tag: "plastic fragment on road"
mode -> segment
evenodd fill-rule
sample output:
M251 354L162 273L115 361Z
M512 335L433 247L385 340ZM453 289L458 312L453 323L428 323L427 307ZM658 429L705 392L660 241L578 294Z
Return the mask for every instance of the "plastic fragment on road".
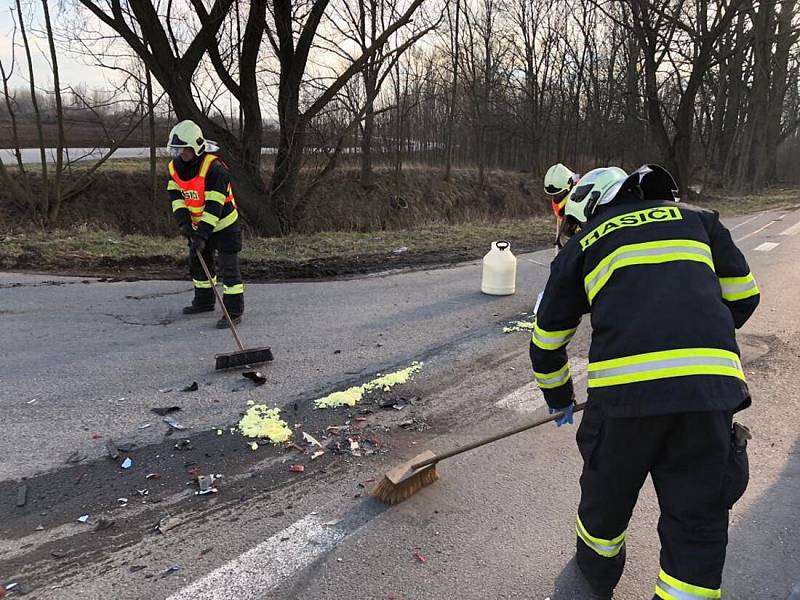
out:
M148 428L152 426L152 424L150 423L146 423L144 424L139 426L138 428L139 430L143 430Z
M174 449L181 451L185 451L192 450L192 445L190 439L181 439L174 445Z
M221 475L210 475L206 476L200 474L197 478L198 487L198 491L195 492L195 495L204 495L218 492L218 488L214 487L214 485L221 477Z
M425 556L421 554L419 550L415 550L414 552L414 556L419 562L424 564L427 560Z
M324 447L323 446L319 441L310 434L304 431L302 435L304 440L305 441L320 448Z
M242 373L242 376L249 379L259 386L266 383L267 379L260 371L246 371Z
M249 446L251 450L255 451L258 450L259 447L257 442L253 441L254 442L250 442Z
M169 416L167 416L162 419L170 428L177 430L185 430L186 427L177 422L175 419Z
M181 392L193 392L198 390L199 388L198 384L195 380L192 384L188 385L181 389Z
M224 432L223 431L222 429L217 429L216 431L216 435L218 436L222 436Z
M289 471L293 473L304 473L305 469L306 468L302 465L298 464L294 464L289 467Z
M503 333L510 333L522 331L533 331L535 324L535 320L528 321L522 320L516 320L518 321L513 321L506 326L503 327Z
M152 472L148 474L144 477L148 480L156 480L161 479L161 473Z
M325 451L323 450L318 450L311 455L311 460L314 460L319 457L325 454Z
M397 385L407 383L413 375L423 367L423 363L415 361L408 367L385 375L380 375L374 379L359 386L354 386L344 390L335 392L315 401L316 408L328 408L342 406L354 406L359 403L368 392L378 390L387 392Z
M122 507L127 506L128 500L129 502L128 498L124 497L119 497L121 498L117 498L117 503Z
M78 518L77 520L82 523L88 523L89 519L89 515L87 514L88 515L83 515Z
M177 565L173 565L169 567L168 567L163 574L162 577L165 577L170 575L180 570L181 570L181 566Z
M280 408L270 408L262 404L257 404L249 407L245 415L241 420L239 424L239 431L245 436L250 438L267 439L274 444L282 443L287 441L291 438L292 430L288 427L287 423L280 418Z
M132 467L133 463L133 461L129 458L131 457L126 457L124 461L120 465L122 469L128 469Z

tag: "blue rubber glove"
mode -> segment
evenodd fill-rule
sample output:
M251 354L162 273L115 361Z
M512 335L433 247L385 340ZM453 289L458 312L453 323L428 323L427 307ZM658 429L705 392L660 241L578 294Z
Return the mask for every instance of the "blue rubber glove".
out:
M575 406L575 402L562 409L549 408L549 413L554 414L559 412L563 412L563 415L559 418L554 421L557 427L567 424L573 424L573 414Z

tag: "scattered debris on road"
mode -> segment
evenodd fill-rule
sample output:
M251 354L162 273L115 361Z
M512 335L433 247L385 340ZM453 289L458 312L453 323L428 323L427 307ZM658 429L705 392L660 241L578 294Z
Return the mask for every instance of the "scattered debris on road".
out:
M150 423L146 423L144 424L139 426L138 428L139 430L143 430L148 428L152 426L152 424Z
M249 445L250 449L254 451L258 450L259 447L257 442L253 441L254 442L250 442Z
M100 439L104 437L104 435L100 433L93 433L91 437L93 438L91 439Z
M87 514L88 515L83 515L78 518L77 520L80 522L85 524L88 523L89 519L89 515Z
M314 437L310 434L306 432L303 432L302 437L303 435L303 440L311 444L320 448L323 448L323 445Z
M162 575L162 577L166 577L180 570L181 570L181 566L177 565L172 565L166 569Z
M298 464L294 464L289 467L289 471L293 473L304 473L305 469L304 465Z
M170 429L181 431L186 429L186 427L177 422L175 419L169 416L165 416L162 420L170 427Z
M148 480L157 480L161 479L161 473L152 472L148 474L144 477Z
M198 384L195 380L192 384L186 386L179 391L183 392L192 392L196 391L200 388Z
M195 495L204 495L218 492L218 488L214 487L216 481L221 478L221 475L212 475L214 474L206 476L202 475L197 476L198 491L195 492Z
M119 497L121 498L117 498L117 502L120 507L124 507L127 506L128 502L128 498L124 497Z
M133 464L133 461L129 458L131 457L126 457L122 463L120 465L121 468L126 470L131 468Z
M27 485L23 484L17 488L16 505L18 507L24 507L27 502Z
M179 451L187 451L193 449L191 442L191 440L187 439L180 439L174 446L175 449Z
M325 454L325 451L323 450L318 450L311 455L311 460L314 460L319 457Z
M181 407L177 406L168 406L166 407L157 407L151 408L151 412L155 413L156 415L164 417L170 414L181 410Z
M402 246L393 251L393 254L397 255L405 253L408 251L408 247Z
M414 557L421 563L426 563L427 561L426 556L422 555L419 549L418 549L414 551Z
M267 382L267 378L259 371L246 371L242 373L242 376L249 379L259 386L264 384Z
M503 333L510 333L523 331L528 332L534 331L535 323L535 316L529 320L515 320L510 322L502 328ZM523 313L524 317L528 317L527 313Z

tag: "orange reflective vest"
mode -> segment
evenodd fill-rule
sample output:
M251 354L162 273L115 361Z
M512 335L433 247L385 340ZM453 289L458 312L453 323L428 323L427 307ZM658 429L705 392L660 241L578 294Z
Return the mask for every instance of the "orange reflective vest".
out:
M172 180L183 194L183 203L190 213L193 226L204 220L204 208L207 199L225 204L233 203L233 213L217 223L212 223L216 232L236 220L237 213L235 201L230 183L227 189L227 195L223 196L220 192L206 192L205 185L205 178L212 164L218 157L212 154L206 154L203 158L201 165L195 177L187 181L183 180L179 177L172 160L168 167ZM212 217L216 219L212 214L205 217Z

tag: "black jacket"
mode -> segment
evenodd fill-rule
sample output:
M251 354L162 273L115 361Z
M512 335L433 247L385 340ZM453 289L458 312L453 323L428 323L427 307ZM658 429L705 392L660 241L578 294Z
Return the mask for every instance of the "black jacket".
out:
M551 264L551 272L538 310L530 352L535 377L549 406L561 409L573 401L573 385L565 349L584 313L591 313L592 334L588 371L589 401L601 401L609 416L644 416L707 410L737 410L749 405L750 399L740 361L734 330L747 321L759 302L759 292L745 259L733 242L728 230L721 224L717 212L668 201L622 201L601 209L563 249Z

